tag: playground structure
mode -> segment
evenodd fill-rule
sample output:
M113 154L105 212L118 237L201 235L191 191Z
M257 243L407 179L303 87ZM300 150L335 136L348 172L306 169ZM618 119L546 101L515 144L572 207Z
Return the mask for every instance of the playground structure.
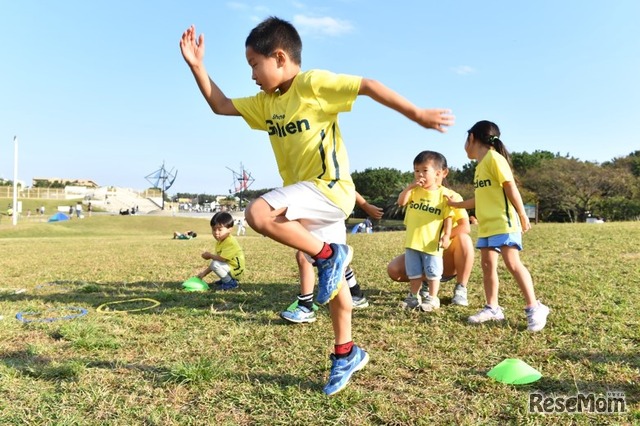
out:
M243 193L252 185L255 180L249 171L245 169L243 164L241 163L239 172L227 167L232 173L233 178L231 190L230 188L229 193L235 195L240 198L239 206L242 210Z
M173 185L177 176L177 170L174 171L173 167L170 171L166 170L164 162L163 162L162 166L157 170L144 177L153 187L161 190L161 209L164 210L164 206L165 194L168 189Z

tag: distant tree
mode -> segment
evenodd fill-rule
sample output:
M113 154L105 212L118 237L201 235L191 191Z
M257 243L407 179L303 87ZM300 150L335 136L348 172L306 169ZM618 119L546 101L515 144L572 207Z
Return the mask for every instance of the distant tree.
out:
M275 188L263 188L261 189L249 189L242 191L242 198L250 201L256 199L270 191L274 189Z
M11 186L13 185L13 181L12 180L8 180L0 179L0 186Z
M238 207L238 200L232 195L230 195L220 200L219 203L220 205L225 207L230 210L236 210Z
M547 151L537 150L532 153L524 152L515 152L510 154L512 164L516 175L522 176L529 170L539 166L542 161L556 158L557 154Z
M573 158L556 157L556 158L542 161L538 166L529 170L524 177L524 187L535 193L539 202L540 212L542 219L550 219L563 220L558 216L558 212L564 212L564 220L573 222L585 220L587 212L591 212L601 199L625 190L622 180L613 172L591 162L583 162Z
M640 220L640 200L636 199L631 199L621 196L616 196L614 197L602 198L595 202L593 208L593 215L597 217L601 217L608 221Z
M464 164L461 170L451 167L449 169L449 174L447 178L448 186L453 187L459 185L473 184L476 165L476 161L472 161Z
M383 205L392 194L396 193L411 180L407 181L407 174L393 168L368 168L361 172L356 171L351 174L353 180L357 191L366 199L373 204Z
M176 201L179 199L194 199L198 197L198 194L192 193L178 193L174 195L173 200Z
M606 167L625 168L635 177L640 179L640 151L635 151L624 157L619 157L607 162L603 163L603 166Z

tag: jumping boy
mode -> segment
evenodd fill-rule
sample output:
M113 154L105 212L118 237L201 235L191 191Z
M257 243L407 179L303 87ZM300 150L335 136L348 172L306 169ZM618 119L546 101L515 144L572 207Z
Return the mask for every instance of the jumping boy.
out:
M401 113L424 127L444 131L446 126L453 124L453 118L446 109L421 109L376 81L357 76L341 75L319 70L301 71L302 42L296 29L289 22L270 16L251 31L245 42L245 55L251 70L251 76L262 91L251 97L229 99L208 75L203 61L205 50L204 35L197 37L195 27L191 26L182 35L180 45L182 54L191 71L202 94L214 113L222 115L242 116L251 128L268 132L282 180L290 185L272 191L251 202L245 212L248 224L259 233L307 254L315 263L318 270L318 304L328 303L334 332L335 353L330 356L332 364L328 382L323 391L330 396L345 388L354 372L364 368L370 355L352 342L351 327L352 300L346 285L342 285L345 271L352 258L353 250L346 243L346 232L344 222L354 207L355 191L350 175L348 157L338 125L338 113L349 111L358 95L365 95Z

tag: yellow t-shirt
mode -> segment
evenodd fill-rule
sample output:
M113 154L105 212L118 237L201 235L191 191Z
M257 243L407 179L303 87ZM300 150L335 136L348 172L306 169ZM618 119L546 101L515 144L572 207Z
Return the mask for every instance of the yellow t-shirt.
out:
M521 232L519 218L514 207L508 199L503 188L503 182L510 182L514 180L512 172L506 159L492 148L477 165L474 177L475 209L478 222L478 237L487 237L500 234Z
M452 228L454 228L458 225L458 221L462 219L469 219L469 216L467 210L463 208L452 208L453 212L452 221ZM463 201L463 197L458 193L448 188L443 187L445 190L447 195L454 201L458 202Z
M269 136L280 174L285 185L310 180L331 201L349 216L355 204L355 188L351 179L347 152L338 124L338 113L350 111L359 91L362 77L331 73L320 70L310 70L297 75L288 91L281 95L279 93L269 94L262 92L250 97L232 99L234 105L251 128L266 131Z
M245 259L243 251L235 237L229 234L224 240L216 242L215 253L226 260L230 267L230 274L234 279L239 277L244 272L245 266Z
M435 190L428 191L421 187L416 187L411 192L409 200L406 206L405 219L406 230L405 247L436 256L442 256L442 251L439 246L439 241L443 231L443 223L445 218L454 216L453 209L448 205L444 194L449 194L448 189L441 187Z

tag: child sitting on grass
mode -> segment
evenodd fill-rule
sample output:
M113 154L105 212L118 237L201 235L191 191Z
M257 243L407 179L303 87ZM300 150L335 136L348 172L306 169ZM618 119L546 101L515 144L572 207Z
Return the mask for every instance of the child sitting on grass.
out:
M244 252L231 232L234 224L234 218L227 212L217 212L212 218L210 222L212 234L216 241L215 254L208 251L203 252L201 256L206 260L211 260L210 265L197 275L201 280L210 273L214 272L220 279L214 283L218 290L231 290L238 287L238 278L244 272L245 264Z

